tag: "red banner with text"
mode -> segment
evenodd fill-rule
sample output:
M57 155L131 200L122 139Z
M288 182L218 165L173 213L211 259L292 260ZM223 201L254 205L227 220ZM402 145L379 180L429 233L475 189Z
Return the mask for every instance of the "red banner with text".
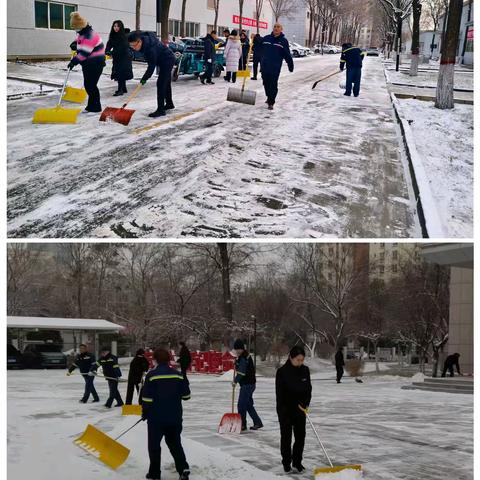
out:
M242 17L242 26L256 28L257 26L257 21L258 20L245 17ZM259 24L259 28L262 29L268 29L268 23L260 20ZM239 24L240 22L240 16L236 15L233 15L233 23L235 24Z

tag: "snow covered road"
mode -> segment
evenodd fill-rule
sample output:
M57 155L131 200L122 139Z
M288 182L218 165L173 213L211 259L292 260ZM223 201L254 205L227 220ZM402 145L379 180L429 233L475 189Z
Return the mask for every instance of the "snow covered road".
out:
M295 73L282 72L278 104L274 113L266 111L261 82L250 82L249 87L258 90L256 107L230 103L225 100L228 85L220 78L214 86L201 86L198 81L182 77L174 86L175 112L160 121L149 119L146 115L155 108L154 81L149 83L131 106L137 110L129 127L98 121L98 117L81 116L77 125L31 125L31 118L36 108L51 106L55 101L53 96L8 102L8 231L10 237L192 237L205 236L228 237L403 237L420 236L415 208L407 181L391 105L380 59L366 58L362 95L357 99L343 96L335 75L311 91L312 82L338 68L338 55L326 55L297 60ZM120 105L122 101L111 97L114 87L105 74L102 78L102 102L104 107ZM59 70L57 80L65 73ZM49 81L53 70L48 69Z
M340 386L335 383L332 373L314 375L311 416L325 442L335 464L362 463L367 480L473 480L473 395L438 393L401 390L407 378L366 376L362 385L347 377ZM33 477L37 480L82 480L86 478L130 480L142 479L148 465L145 425L141 424L122 438L122 443L132 450L127 462L115 473L73 445L73 441L83 430L87 423L92 423L110 435L117 435L135 422L135 417L121 417L119 409L106 410L99 404L78 404L84 383L80 377L66 377L64 371L25 371L8 371L8 480L20 480ZM278 425L275 412L274 378L259 378L255 399L257 409L265 424L264 430L235 436L219 436L216 431L221 415L229 410L230 384L215 377L191 376L192 399L185 404L184 419L185 450L192 469L192 480L246 479L259 480L272 480L281 474ZM307 430L307 438L304 463L308 473L294 476L300 480L312 479L312 468L324 465L324 460L311 432ZM162 480L176 480L171 457L165 452ZM106 396L106 384L97 378L96 384L102 401ZM120 390L125 394L125 383Z

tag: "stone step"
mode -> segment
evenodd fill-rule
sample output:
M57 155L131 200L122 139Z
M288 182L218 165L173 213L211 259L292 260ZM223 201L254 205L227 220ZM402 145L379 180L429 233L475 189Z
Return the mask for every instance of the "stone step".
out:
M445 388L452 389L465 390L469 390L473 391L473 385L463 385L449 384L439 383L417 382L413 382L414 387L415 386L421 386L431 388L433 389L438 388Z
M466 385L472 387L473 387L473 381L453 378L445 378L439 377L441 378L425 378L424 381L425 383L438 384L459 385Z
M411 385L403 386L402 385L402 389L409 390L418 390L434 392L452 393L469 394L474 394L473 388L464 387L466 388L458 387L451 387L447 385L439 384L441 385L428 385L418 382L420 383L415 383Z

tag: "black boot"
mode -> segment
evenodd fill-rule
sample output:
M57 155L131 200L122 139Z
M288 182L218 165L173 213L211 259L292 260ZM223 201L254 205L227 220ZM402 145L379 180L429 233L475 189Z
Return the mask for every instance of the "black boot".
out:
M180 474L179 479L180 480L189 480L190 471L187 469Z
M305 467L300 463L296 463L298 464L293 464L293 467L299 472L297 473L302 473L305 469Z
M120 96L124 94L124 93L125 92L118 90L112 95L115 96Z
M165 110L168 110L175 109L175 107L173 103L172 104L168 104L165 106Z
M152 118L156 118L158 117L165 116L166 114L165 110L159 110L157 109L156 111L149 114L148 116Z
M288 473L292 470L290 465L283 464L284 471L287 473Z
M156 477L158 476L153 476L149 473L147 473L145 477L146 479L153 480L160 480L160 476Z

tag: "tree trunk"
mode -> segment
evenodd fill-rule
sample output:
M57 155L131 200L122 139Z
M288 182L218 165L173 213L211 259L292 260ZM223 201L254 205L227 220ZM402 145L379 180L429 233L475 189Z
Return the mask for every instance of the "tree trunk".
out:
M233 313L231 296L230 279L230 267L229 260L228 248L226 243L219 243L218 246L220 254L222 266L221 274L222 274L223 301L224 305L224 316L227 322L232 322L233 318Z
M449 8L449 12L445 37L445 42L439 70L435 107L441 109L452 109L454 106L454 68L456 60L457 47L458 43L463 4L463 0L450 0Z
M137 31L140 30L141 26L141 0L136 0L136 11L135 24L135 28Z
M187 0L182 0L181 19L181 28L180 35L182 38L186 37L186 23L185 19L186 15L186 6Z
M219 4L220 0L216 0L215 3L215 9L214 26L214 30L217 30L218 23L219 9Z
M413 19L412 40L411 55L412 53L410 72L410 76L418 76L418 70L420 47L420 20L422 7L421 0L413 0Z
M168 29L169 25L169 13L171 2L171 0L158 0L161 6L160 16L161 30L161 42L168 42L169 38L169 33Z

